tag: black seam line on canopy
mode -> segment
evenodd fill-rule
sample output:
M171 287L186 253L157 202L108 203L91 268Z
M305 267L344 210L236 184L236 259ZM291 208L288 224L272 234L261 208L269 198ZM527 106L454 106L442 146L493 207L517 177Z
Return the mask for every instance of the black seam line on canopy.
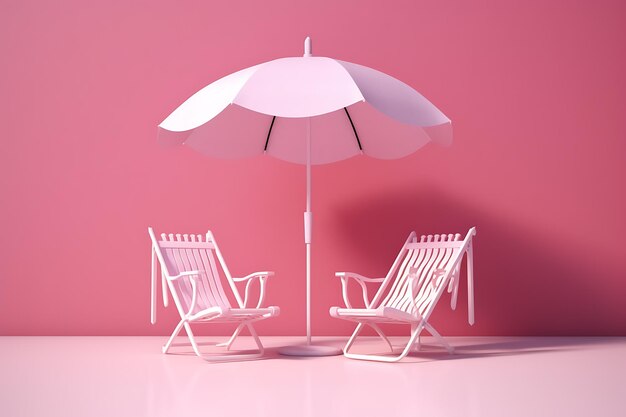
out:
M264 148L264 151L266 151L268 146L271 133L276 117L277 116L273 116L271 124L268 131L266 140Z
M354 124L352 119L346 107L344 107L345 112L349 120L351 125L360 151L363 151L362 146L358 135Z
M359 150L363 151L362 146L359 137L352 119L346 107L344 107L344 110L347 116L350 123L356 139L358 144ZM266 141L264 147L264 151L267 151L272 130L275 122L276 116L273 116L268 132L266 139Z

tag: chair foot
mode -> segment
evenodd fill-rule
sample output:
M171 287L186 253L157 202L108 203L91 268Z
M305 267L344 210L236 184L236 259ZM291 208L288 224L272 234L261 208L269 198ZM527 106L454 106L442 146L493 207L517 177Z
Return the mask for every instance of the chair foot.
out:
M243 354L217 355L203 355L199 357L208 362L231 362L251 360L255 360L263 357L265 352L257 352L259 353Z
M449 354L454 354L454 349L436 330L433 326L428 323L425 324L425 329L435 338L438 343L444 347Z
M198 352L193 351L195 355L206 361L212 362L235 361L257 359L263 356L265 352L265 348L261 348L257 352L253 353L237 354L238 353L225 354L227 355L217 353L213 354L209 354L203 353L198 350ZM168 354L169 348L164 345L161 349L163 354ZM189 346L193 347L191 343L180 343L175 346ZM213 346L220 347L225 347L227 344L227 342L223 343L217 344Z
M403 359L407 355L403 354L396 356L373 355L363 354L353 354L344 352L344 356L351 359L362 360L382 362L397 362Z
M344 356L351 359L385 362L398 362L407 356L416 343L419 344L419 336L423 328L423 324L418 325L416 324L411 324L411 335L406 345L400 354L396 356L364 354L354 354L349 352L350 348L357 337L363 324L359 322L359 325L346 345L344 349ZM392 352L393 354L393 347Z
M226 347L227 350L231 350L230 349L233 343L236 338L240 333L245 324L244 322L244 324L240 324L236 329L228 341L216 344L217 347Z
M231 337L227 342L223 342L213 345L217 347L225 347L229 351L235 339L240 333L243 327L247 327L257 346L257 351L253 353L244 353L240 354L236 353L228 354L204 354L198 349L198 344L195 340L194 336L188 323L184 323L181 321L182 326L179 327L186 329L188 338L190 343L181 344L187 346L191 345L195 354L202 359L209 362L217 362L240 361L258 359L264 355L265 350L251 322L245 322L239 325ZM167 353L172 344L173 339L177 332L175 333L162 348L163 353Z
M372 327L381 338L386 342L388 347L389 347L391 353L393 353L393 346L387 337L382 331L379 326L374 323L369 323L370 327Z
M177 335L179 334L185 324L185 320L181 320L176 327L174 331L168 340L162 348L162 353L167 353Z

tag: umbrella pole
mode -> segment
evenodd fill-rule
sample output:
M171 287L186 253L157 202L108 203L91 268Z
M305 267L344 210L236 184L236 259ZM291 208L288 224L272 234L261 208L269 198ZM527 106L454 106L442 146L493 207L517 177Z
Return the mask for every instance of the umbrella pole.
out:
M342 353L341 349L333 346L313 345L311 333L311 247L312 239L311 184L311 120L309 116L306 122L306 127L307 131L306 136L306 210L304 213L304 237L306 249L306 318L307 336L305 345L285 346L279 349L278 352L283 355L294 356L325 356L338 355Z
M313 226L313 214L311 211L311 118L307 116L306 125L306 210L304 213L304 243L306 247L306 345L292 346L284 346L277 351L282 355L297 356L322 356L341 355L342 351L338 347L331 346L313 345L311 342L311 238Z
M306 302L307 314L307 345L311 345L311 249L312 227L311 196L311 119L307 117L306 152L307 156L306 161L306 185L307 189L306 202L306 211L304 214L305 239L306 251L306 288L307 298Z

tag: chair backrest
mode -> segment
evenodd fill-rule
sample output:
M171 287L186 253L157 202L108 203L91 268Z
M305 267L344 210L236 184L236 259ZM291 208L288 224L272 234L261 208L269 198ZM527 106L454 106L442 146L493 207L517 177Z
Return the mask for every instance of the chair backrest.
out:
M476 228L471 228L463 240L461 234L450 234L422 235L418 240L415 232L411 233L371 305L375 305L386 292L385 298L380 302L380 306L391 307L412 314L416 313L425 318L429 315L443 292L444 288L448 284L448 291L454 290L452 305L455 309L461 263L464 253L471 253L471 241L476 232ZM385 288L391 284L391 287L387 293ZM409 286L414 285L413 293ZM470 314L473 323L473 310ZM472 276L468 269L468 277Z
M200 271L199 275L195 277L197 284L197 294L196 305L193 313L212 307L230 308L231 306L222 283L222 271L229 284L237 301L241 306L241 300L228 269L210 230L205 235L183 234L161 234L161 240L157 239L153 229L149 228L154 253L158 259L163 277L173 277L183 272ZM193 292L189 277L183 277L173 281L162 279L164 302L167 306L167 297L165 286L168 287L182 317L188 312L191 305ZM153 262L153 304L155 303L155 266ZM156 318L153 305L153 323Z

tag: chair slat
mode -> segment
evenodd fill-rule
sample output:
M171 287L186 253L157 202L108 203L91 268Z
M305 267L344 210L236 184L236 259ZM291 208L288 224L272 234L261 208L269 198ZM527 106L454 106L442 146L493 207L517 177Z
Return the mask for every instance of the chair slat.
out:
M178 275L184 268L177 253L180 249L173 248L163 249L163 253L169 274L174 275ZM179 300L179 302L184 308L190 304L191 298L186 295L190 293L190 286L185 282L183 283L179 280L170 283L174 291L171 291L173 297Z
M218 306L224 308L230 308L231 306L225 292L221 281L220 268L217 264L214 253L216 247L210 238L210 232L205 235L183 234L164 234L160 234L162 240L157 242L164 256L169 273L173 276L182 272L196 270L203 271L196 279L197 285L197 295L195 312L211 307ZM191 305L193 289L190 280L185 278L170 282L183 309L188 309Z
M198 269L195 264L191 261L188 253L188 249L178 249L177 252L178 256L183 267L182 271L192 271ZM185 285L189 290L189 301L186 307L189 308L191 305L192 296L191 298L192 291L192 287L191 280L187 278L183 278L178 280L180 286ZM198 302L200 301L197 297L196 302L196 307L193 313L198 312ZM180 238L180 235L177 235L177 238ZM197 276L196 281L197 283Z
M208 256L212 253L209 251L201 251L200 255L202 262L203 268L209 275L207 277L209 284L206 289L210 299L212 300L213 305L223 307L231 307L227 300L225 302L222 298L219 291L218 286L222 286L220 280L210 279L216 276L217 271L212 265Z
M201 242L196 242L196 236L192 234L184 234L182 239L186 242L190 242L192 247L185 249L188 258L191 265L192 270L204 271L197 277L198 283L197 291L198 295L196 312L215 305L214 301L211 298L208 293L208 282L210 281L207 276L202 262L200 256L198 246L199 248Z
M214 292L214 296L222 307L226 307L230 306L230 304L225 293L222 285L220 281L214 279L213 282L214 282L216 291ZM213 251L207 252L210 267L214 277L219 277L217 266L214 255Z
M207 263L205 263L205 259L204 250L194 249L192 251L198 269L203 271L201 278L201 288L199 288L199 293L201 291L202 296L206 303L206 306L215 306L219 305L215 299L212 292L211 287L213 283L212 275L207 275L207 271L211 271L210 270Z
M164 240L157 242L161 248L191 248L204 249L215 250L215 245L210 242L190 242L168 241Z
M464 242L460 241L446 241L442 242L441 241L437 242L428 242L410 243L406 245L407 249L411 249L416 250L430 248L447 247L460 248Z
M400 293L403 282L403 279L406 275L415 258L419 255L417 251L412 250L408 250L402 262L398 268L395 279L392 286L387 296L383 301L381 305L391 305L397 298L399 293Z
M398 270L396 278L388 295L380 305L394 308L409 313L413 313L414 305L411 296L411 282L416 285L415 300L420 314L427 308L429 303L433 301L432 296L434 289L432 288L433 280L443 280L443 276L434 277L434 271L440 269L449 270L454 259L454 256L463 245L460 234L436 234L434 235L421 235L419 243L409 243L405 246L408 250L404 261ZM411 270L417 278L414 282L409 278ZM451 272L450 276L458 272L459 265Z
M194 312L199 311L212 306L212 305L209 301L206 291L206 283L207 278L205 272L201 272L199 276L196 277L197 283L197 293L196 308ZM202 267L202 263L198 261L194 252L197 252L197 249L181 249L181 252L184 252L186 257L189 264L189 270L193 270L204 271ZM188 235L185 235L184 238L189 239Z
M435 297L439 292L439 287L444 284L444 279L449 278L452 272L451 269L453 266L455 259L454 255L458 253L458 249L452 248L446 248L442 250L442 255L432 266L429 279L424 284L424 285L426 295L418 296L419 300L416 304L418 305L419 314L422 315L430 305L436 301ZM445 270L444 274L435 275L434 271L438 269Z
M411 291L410 287L411 283L409 277L412 273L419 277L424 267L432 262L436 254L434 249L428 249L415 252L423 254L416 261L411 264L404 278L402 292L398 294L398 296L389 306L399 310L406 311L410 310ZM418 282L422 280L422 278L418 278Z
M438 261L442 257L442 252L440 248L432 248L430 251L429 257L426 262L422 262L415 274L418 278L417 283L419 289L423 291L426 282L432 273L433 265L437 265ZM413 301L411 298L410 281L407 276L407 282L405 296L396 303L395 308L407 312L412 312L414 308L413 305ZM435 242L439 240L439 235L435 235L433 241ZM417 298L422 298L424 295L418 292Z
M426 248L419 251L425 254L419 262L417 262L413 265L414 271L415 276L418 277L417 286L421 284L425 277L424 271L434 260L438 253L436 248Z
M418 251L414 250L413 252L414 256L410 260L402 274L398 280L398 291L395 293L393 298L389 300L389 304L387 306L399 309L401 308L399 306L405 298L409 297L410 289L409 277L413 268L416 264L420 264L424 262L424 259L430 255L429 251Z

